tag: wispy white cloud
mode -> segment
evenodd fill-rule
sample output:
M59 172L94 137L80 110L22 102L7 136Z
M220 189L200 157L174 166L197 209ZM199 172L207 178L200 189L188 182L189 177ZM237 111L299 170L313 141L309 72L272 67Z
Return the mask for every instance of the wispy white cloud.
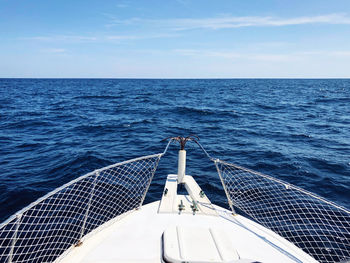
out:
M97 40L97 37L86 36L76 35L56 35L52 36L40 36L24 37L20 38L26 40L43 41L52 42L56 41L65 42L63 41L72 42L92 42Z
M139 35L113 35L105 36L104 39L111 40L116 40L120 41L127 40L137 40L146 39L165 38L169 38L178 37L182 35L175 33L177 34L157 34Z
M315 50L311 51L299 52L298 54L302 56L320 56L337 57L344 57L342 58L350 57L350 50L335 50L331 51L327 50L327 51L318 50Z
M202 57L206 57L221 58L233 60L238 59L258 60L263 61L282 61L295 60L295 57L291 55L285 54L276 54L254 53L242 53L234 51L221 51L201 50L182 49L178 49L173 51L181 55L187 56Z
M176 0L176 2L182 5L187 6L188 5L190 1L188 0Z
M125 40L133 40L142 38L141 36L133 35L110 35L105 37L107 38L105 39L110 40L116 40L120 41Z
M334 56L345 57L350 57L350 51L332 51L334 52L330 52L330 55Z
M43 52L50 53L54 53L56 54L61 53L61 54L66 52L66 49L60 48L51 48L42 50Z
M299 61L313 57L325 57L342 58L346 58L350 57L350 51L311 51L301 52L279 53L251 53L234 51L224 50L219 51L205 50L183 49L177 49L172 51L179 55L186 56L190 56L198 58L208 58L208 57L221 59L234 60L244 60L263 61L276 62Z
M104 14L106 17L110 19L110 22L104 25L108 28L119 25L131 25L140 24L144 23L151 24L155 23L156 20L144 19L138 18L136 17L125 19L124 20L116 18L114 15L110 14Z
M242 54L236 52L230 51L218 51L204 50L184 49L175 49L177 50L172 50L176 53L185 56L203 57L207 57L226 58L226 59L241 58L242 56Z
M350 17L345 14L325 14L327 15L297 17L291 18L283 18L267 16L244 16L240 17L232 16L217 17L211 18L197 18L169 19L152 19L132 18L123 20L117 19L113 19L109 26L114 25L149 25L147 26L166 27L175 30L207 29L222 29L229 28L252 27L266 27L289 26L293 25L316 24L350 24Z
M125 3L120 3L116 5L118 8L124 8L129 7L129 5Z
M115 41L122 42L120 41L140 40L145 39L166 38L170 38L182 36L178 33L170 33L166 34L158 34L136 35L138 34L132 35L114 35L92 36L67 36L63 35L51 36L42 36L24 37L20 40L28 40L46 42L62 42L66 43L75 42L81 43L82 42L104 42Z

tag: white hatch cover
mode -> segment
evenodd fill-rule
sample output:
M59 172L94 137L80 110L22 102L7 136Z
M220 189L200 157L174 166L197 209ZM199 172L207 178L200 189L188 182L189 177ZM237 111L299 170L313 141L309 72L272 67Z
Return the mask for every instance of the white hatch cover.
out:
M173 226L166 229L163 234L163 257L166 262L177 263L185 262L194 263L200 262L207 263L219 263L228 262L239 259L238 253L232 246L225 234L222 230L215 228L203 228L195 227Z

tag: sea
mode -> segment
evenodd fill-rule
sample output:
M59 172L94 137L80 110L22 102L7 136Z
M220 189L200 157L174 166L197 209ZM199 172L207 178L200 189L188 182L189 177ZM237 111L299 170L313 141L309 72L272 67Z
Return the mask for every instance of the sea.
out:
M167 143L164 139L173 136L197 135L206 151L213 157L243 166L288 182L315 193L340 205L350 209L350 79L0 79L0 222L45 194L64 184L90 171L118 162L141 156L163 152ZM196 144L189 142L187 146L187 173L194 177L214 204L229 207L214 165ZM157 200L161 197L167 173L177 173L177 144L171 144L166 154L161 159L145 201L147 203Z

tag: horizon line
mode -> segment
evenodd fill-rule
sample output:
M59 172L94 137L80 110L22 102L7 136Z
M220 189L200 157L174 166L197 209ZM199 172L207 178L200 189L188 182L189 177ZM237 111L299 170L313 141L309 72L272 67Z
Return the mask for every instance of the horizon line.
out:
M0 80L5 79L41 79L55 80L62 79L72 79L80 80L78 79L95 80L102 79L117 80L224 80L245 79L250 80L257 79L283 79L308 80L312 80L325 79L323 80L332 79L336 80L339 79L346 80L350 80L350 77L206 77L198 78L194 77L184 78L174 78L168 77L170 78L147 77L130 77L132 78L126 77L0 77Z

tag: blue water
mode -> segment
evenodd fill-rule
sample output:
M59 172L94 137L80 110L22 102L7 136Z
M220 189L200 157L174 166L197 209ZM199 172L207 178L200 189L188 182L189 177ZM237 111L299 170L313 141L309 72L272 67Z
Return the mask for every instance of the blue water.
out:
M162 152L166 143L160 141L167 136L195 134L199 136L203 145L211 155L279 178L316 193L350 209L350 80L238 80L188 80L46 79L0 79L0 221L57 187L85 173L109 164L144 155ZM214 203L228 207L214 166L194 144L188 144L188 173L194 176ZM166 174L176 172L176 145L172 145L167 154L161 161L145 202L157 200L161 195Z

